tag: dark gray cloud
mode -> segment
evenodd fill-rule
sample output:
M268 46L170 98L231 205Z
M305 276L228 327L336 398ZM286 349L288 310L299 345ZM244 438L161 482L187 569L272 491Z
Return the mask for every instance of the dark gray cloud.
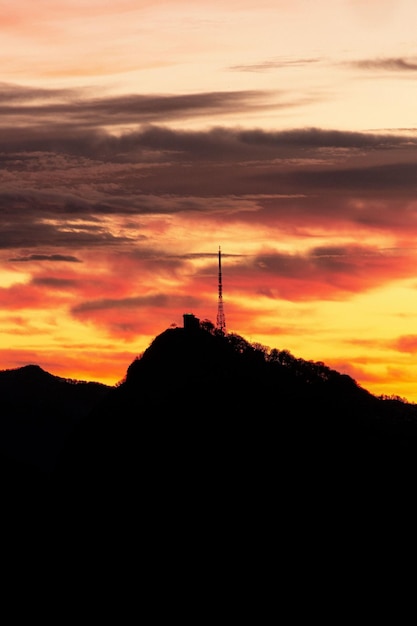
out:
M256 267L264 271L279 276L291 277L305 280L325 273L330 279L332 274L345 274L349 276L356 272L359 260L370 258L381 257L374 248L357 246L330 247L313 249L303 254L291 254L276 253L265 255L259 255L254 262ZM366 272L366 264L362 263L361 271Z
M51 249L65 249L65 254L50 254L42 253L18 254L11 258L14 262L41 261L62 261L77 262L76 256L67 253L68 248L77 249L88 249L99 246L118 246L129 241L127 237L113 234L103 225L98 222L97 225L80 223L76 224L67 222L68 217L63 214L63 207L57 198L54 205L45 210L43 207L31 206L31 198L30 194L23 201L20 193L16 202L10 197L5 209L0 204L0 217L3 223L0 232L0 249L10 250ZM46 215L50 217L55 211L57 219L52 222L41 219ZM84 204L84 212L88 213Z
M171 161L197 158L219 162L231 159L246 160L270 160L276 158L303 158L315 154L317 150L328 149L343 149L380 150L410 145L410 139L390 134L378 134L306 128L284 131L267 131L258 129L246 130L215 127L205 131L196 131L174 130L169 128L156 126L146 126L140 131L118 138L118 150L125 152L139 147L166 155L166 159ZM411 142L417 148L417 138Z
M410 139L395 135L321 129L313 127L287 130L283 131L266 131L257 129L249 130L235 131L242 142L251 145L295 147L307 149L333 148L385 149L402 145L409 145ZM417 147L417 139L411 142Z
M415 266L415 251L407 255L397 254L369 245L360 245L353 244L344 246L329 246L312 248L301 253L289 253L273 250L242 259L228 268L229 281L242 292L251 293L259 293L272 299L283 297L292 301L323 299L323 300L344 299L347 294L372 289L388 281L409 276Z
M266 183L270 182L272 177L278 183L281 178L286 187L301 189L310 193L314 193L321 190L340 192L348 190L355 193L359 191L366 192L372 191L376 194L394 193L398 195L409 194L416 187L417 173L417 161L412 163L407 162L393 163L381 165L372 165L360 167L332 168L313 169L309 170L301 168L284 174L273 172L255 177L260 181L263 177Z
M169 126L169 121L209 111L219 113L266 105L266 94L253 91L166 96L134 96L91 98L84 92L76 99L74 92L24 89L6 85L1 102L3 109L0 166L0 249L16 250L13 259L35 260L34 251L50 260L57 249L63 258L77 257L78 250L111 246L129 248L146 245L146 236L140 233L140 217L182 214L201 215L216 222L242 222L275 226L305 228L326 224L329 228L348 223L365 225L370 228L400 229L400 218L414 229L416 208L414 203L417 175L417 138L413 134L402 132L353 132L315 128L302 128L281 131L218 126L196 131ZM120 119L133 124L133 130L114 135L105 126ZM27 115L21 126L10 123L13 112L18 109ZM112 229L108 218L114 216L122 220L117 230ZM165 124L148 123L152 116Z
M175 95L139 95L105 96L93 98L85 96L75 98L73 90L68 92L24 89L18 86L7 85L0 100L0 114L2 122L6 129L12 121L18 133L18 127L45 128L48 123L63 134L75 125L80 129L85 128L89 129L132 124L138 125L151 122L181 120L197 117L211 115L243 114L253 110L266 109L278 105L272 101L274 94L271 92L246 90Z
M50 254L52 255L42 254L29 254L31 255L11 258L8 260L11 262L25 262L42 261L63 262L78 263L83 261L74 256L70 255Z
M417 60L415 59L410 60L405 58L399 57L392 58L388 57L386 58L366 59L354 61L348 64L353 67L368 70L376 70L400 72L417 72Z
M238 128L215 127L202 131L180 130L162 126L144 124L140 129L123 134L117 137L103 131L80 128L74 135L74 129L58 126L41 128L5 129L2 133L2 162L13 170L29 167L33 170L42 166L42 152L49 156L67 154L106 162L123 163L129 162L138 163L183 161L189 159L224 161L232 159L247 160L269 160L273 158L304 158L316 154L317 150L353 149L370 150L384 150L402 147L417 147L417 138L389 133L366 133L306 128L282 131L267 131L258 129L244 130Z
M23 85L19 85L14 83L0 82L0 104L5 103L15 103L15 104L31 102L35 101L72 100L88 95L88 91L79 89L60 89L33 87Z
M359 246L320 246L312 249L309 254L312 258L321 259L338 259L346 257L359 256L367 256L375 254L375 250Z
M62 278L48 277L35 277L31 279L31 284L54 289L63 289L67 290L73 287L78 287L81 281L75 280Z
M72 314L77 315L98 311L127 309L131 309L135 310L148 307L164 308L175 308L179 306L191 308L199 303L198 299L191 296L175 296L160 293L147 296L139 296L123 298L110 298L87 301L83 302L72 308Z

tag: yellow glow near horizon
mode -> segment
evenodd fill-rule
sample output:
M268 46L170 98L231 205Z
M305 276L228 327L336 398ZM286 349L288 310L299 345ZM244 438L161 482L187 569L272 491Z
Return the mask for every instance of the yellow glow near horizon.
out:
M11 286L15 284L22 284L30 280L30 273L23 273L1 269L0 270L0 288L6 288Z

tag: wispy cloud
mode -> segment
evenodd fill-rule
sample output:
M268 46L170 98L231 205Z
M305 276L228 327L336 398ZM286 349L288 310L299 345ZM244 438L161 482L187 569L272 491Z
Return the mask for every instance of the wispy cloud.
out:
M356 68L367 70L378 70L392 72L403 72L412 73L417 72L417 59L413 58L409 59L400 57L392 58L388 57L386 58L382 58L364 59L350 62L349 65Z
M151 217L181 216L192 221L198 216L214 224L219 221L263 226L309 230L326 225L330 229L356 225L362 228L401 232L406 225L407 235L417 230L415 199L415 182L417 175L417 139L414 134L385 132L366 133L312 128L301 128L281 131L220 126L199 130L144 124L117 136L106 130L98 130L82 124L71 133L59 126L39 127L35 116L32 127L21 130L7 127L2 156L0 210L2 222L0 249L17 251L11 258L14 262L79 260L79 250L110 247L128 250L147 244L148 233L145 225Z
M280 57L255 63L236 65L229 66L228 69L232 71L243 72L264 72L282 69L307 66L319 63L323 60L320 58L296 58Z
M11 262L37 262L41 261L56 262L63 262L78 263L82 261L74 256L69 255L51 254L53 255L37 254L33 254L26 256L16 257L8 259Z
M279 297L295 301L315 300L319 298L324 300L345 299L349 294L362 292L373 289L387 281L409 276L416 261L416 254L392 256L377 248L370 246L358 246L353 244L343 248L337 246L322 248L312 248L304 253L292 254L276 251L257 255L234 266L232 273L244 275L248 285L241 284L240 289L266 294L273 298Z
M47 131L45 124L52 124L54 133L59 128L64 135L74 124L81 129L96 129L154 122L161 121L183 120L210 115L241 114L277 106L276 98L272 92L251 90L181 94L151 95L131 94L116 96L88 97L88 91L68 90L51 90L23 87L17 85L3 84L0 105L1 124L7 129L11 120L19 127L30 126L39 130Z
M417 335L405 335L399 337L393 342L389 343L389 347L398 351L411 354L417 354Z

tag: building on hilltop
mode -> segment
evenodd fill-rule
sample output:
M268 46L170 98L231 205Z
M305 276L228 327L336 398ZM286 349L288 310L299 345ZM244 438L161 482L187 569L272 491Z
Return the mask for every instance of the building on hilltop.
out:
M183 326L185 330L195 330L200 328L200 320L194 314L190 313L184 313L183 316Z

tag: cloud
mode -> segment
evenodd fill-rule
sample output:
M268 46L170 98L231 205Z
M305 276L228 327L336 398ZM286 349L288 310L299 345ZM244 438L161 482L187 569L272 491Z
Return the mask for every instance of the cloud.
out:
M282 57L277 59L267 60L257 63L228 66L228 69L232 71L245 72L264 72L278 69L307 66L321 62L322 58L288 58Z
M96 129L97 120L94 116L90 127L80 124L75 130L69 125L32 126L20 129L7 126L2 131L2 160L11 172L28 170L33 177L40 168L54 165L54 159L59 159L57 166L72 168L77 166L92 167L101 163L150 165L156 163L189 162L190 159L224 161L252 161L259 160L323 158L336 155L335 151L347 150L386 150L416 148L417 140L413 135L395 135L391 133L367 133L307 128L278 131L232 128L217 126L205 130L195 131L145 123L143 118L139 127L116 136L107 131Z
M353 67L366 70L375 70L401 72L417 72L417 60L414 59L410 60L400 57L393 58L387 57L388 58L367 59L359 60L348 63Z
M249 112L253 110L267 109L277 105L272 100L273 92L245 90L241 91L208 92L185 94L148 95L132 94L116 96L88 97L87 91L83 97L78 90L49 90L3 84L4 90L0 99L0 114L5 130L13 123L17 133L28 126L38 130L46 131L44 145L48 146L48 132L47 125L59 130L69 140L70 129L74 126L90 130L134 124L138 125L160 121L184 120L209 115L223 115ZM5 136L6 141L13 136L10 132Z
M37 101L47 103L47 102L56 101L74 100L79 98L84 94L88 93L88 89L75 89L65 88L59 89L36 87L4 82L0 82L0 106L10 104L19 105Z
M60 293L56 290L45 290L44 285L29 283L27 284L15 284L7 288L0 288L0 295L2 303L2 311L22 311L26 309L41 310L47 306L51 311L56 310L66 302L66 295Z
M10 196L6 206L2 208L0 203L0 213L4 224L0 233L0 249L11 250L31 249L35 248L52 249L63 248L67 250L68 247L88 249L92 247L103 246L118 246L129 241L129 237L113 234L106 223L83 223L83 219L71 219L74 207L70 207L57 196L51 206L47 208L43 205L38 205L31 193L26 196L22 193L18 193L16 197ZM32 256L36 253L24 254L19 254L9 259L15 262L40 261L64 261L77 262L74 256L67 251L62 254L54 255L49 254ZM89 219L90 206L80 202L85 215ZM54 212L57 219L50 219ZM100 213L100 208L96 207L97 212ZM41 193L38 198L42 197Z
M302 239L316 236L317 228L338 238L341 228L355 243L359 232L365 244L372 231L385 232L392 239L386 244L393 247L410 246L410 239L417 234L417 203L415 199L415 181L417 177L417 139L414 134L386 132L350 132L336 129L298 128L280 131L255 128L216 126L200 130L145 123L117 135L99 126L98 118L111 119L113 108L123 103L130 116L139 102L150 108L159 103L158 115L171 114L177 109L232 106L259 103L257 92L237 92L226 95L216 92L163 98L143 97L81 99L80 110L86 105L83 122L41 124L36 115L28 118L31 125L22 128L6 125L2 147L0 178L0 218L2 222L0 249L9 250L9 259L19 263L41 261L66 261L74 263L91 250L122 251L126 254L142 254L156 243L155 227L161 235L168 229L174 216L179 227L191 230L247 226L271 237L281 234ZM39 97L48 117L57 102L66 100L66 92L52 90L50 103L43 90L22 89L21 101L29 106ZM18 94L12 90L4 96L13 110L12 99ZM67 107L73 107L73 94L69 92ZM288 261L294 270L295 258Z
M272 299L285 299L293 301L326 300L342 300L348 298L351 294L368 291L388 282L412 275L416 260L416 255L393 255L375 247L352 245L345 246L330 246L312 248L304 253L288 253L277 251L266 252L238 262L228 269L228 277L232 276L234 288L241 293L266 296Z
M71 255L66 255L54 254L50 255L40 254L32 254L25 257L17 257L9 259L10 262L23 262L44 261L61 262L65 262L78 263L83 261Z
M87 312L119 309L134 309L136 310L141 307L148 306L164 307L167 305L168 297L163 294L155 294L148 296L143 296L124 298L120 299L108 298L84 302L72 308L72 313L76 314L89 313Z
M141 296L117 298L99 298L95 300L86 300L71 308L71 313L73 317L84 322L89 321L100 327L104 328L111 336L127 339L132 338L140 334L155 334L155 319L161 324L161 331L176 321L182 320L183 311L191 311L202 306L199 298L187 294L181 295L159 292Z
M80 281L70 279L50 277L35 277L31 279L31 284L38 286L45 287L49 289L71 290L74 287L78 287Z
M413 354L417 353L417 335L408 335L404 336L398 337L395 341L390 344L390 347L400 352L406 353Z
M379 195L388 191L397 194L409 193L415 185L417 174L417 160L413 162L403 162L378 165L371 164L367 166L357 167L328 168L294 171L286 176L296 187L312 191L323 190L336 190L340 194L342 190L361 191L366 192L370 190Z

